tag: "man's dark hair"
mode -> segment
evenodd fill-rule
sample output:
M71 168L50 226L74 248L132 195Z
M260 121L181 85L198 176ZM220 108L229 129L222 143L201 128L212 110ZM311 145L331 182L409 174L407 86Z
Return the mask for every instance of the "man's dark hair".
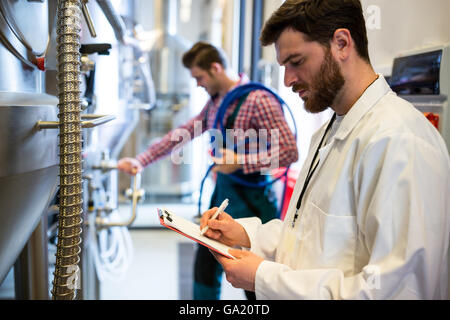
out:
M212 45L205 42L197 42L192 48L183 55L182 60L184 66L189 69L195 66L208 71L211 67L212 63L218 63L222 65L226 70L227 66L227 61L225 56L223 52L219 49Z
M289 28L304 33L308 41L316 41L326 47L330 48L330 42L336 30L340 28L344 28L349 30L353 39L359 56L369 63L370 63L366 25L360 0L287 0L276 10L265 24L261 33L260 40L262 45L266 46L276 42L283 31Z

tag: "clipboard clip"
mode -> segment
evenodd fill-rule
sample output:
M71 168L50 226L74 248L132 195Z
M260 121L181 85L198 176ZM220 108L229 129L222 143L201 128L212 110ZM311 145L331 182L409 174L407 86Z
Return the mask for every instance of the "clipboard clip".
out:
M169 214L166 210L162 210L158 208L157 211L158 209L158 214L161 220L162 218L163 222L165 219L169 221L170 222L174 221L173 220L171 217L170 212Z
M165 210L164 211L166 215L165 219L166 218L169 222L172 222L173 221L171 217L170 213Z

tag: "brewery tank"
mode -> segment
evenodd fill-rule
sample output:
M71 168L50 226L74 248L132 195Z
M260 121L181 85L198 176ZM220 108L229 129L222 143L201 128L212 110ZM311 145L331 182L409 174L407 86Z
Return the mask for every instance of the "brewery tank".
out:
M151 110L142 114L139 125L140 132L137 137L138 152L142 152L151 144L157 141L168 132L183 124L192 117L191 98L192 83L189 72L182 64L182 56L193 44L178 33L179 15L179 3L175 0L153 0L153 7L155 19L154 31L157 36L153 47L149 55L152 76L155 85L156 99L155 107ZM142 186L150 196L176 197L190 196L196 188L196 181L193 174L192 145L187 145L183 150L183 163L174 163L170 156L160 160L147 167L143 173Z
M37 121L53 121L57 119L57 98L44 93L45 82L44 73L35 66L36 58L44 55L49 42L48 1L29 1L1 0L0 5L0 222L0 284L14 263L56 193L58 178L58 134L56 130L39 130L36 126Z

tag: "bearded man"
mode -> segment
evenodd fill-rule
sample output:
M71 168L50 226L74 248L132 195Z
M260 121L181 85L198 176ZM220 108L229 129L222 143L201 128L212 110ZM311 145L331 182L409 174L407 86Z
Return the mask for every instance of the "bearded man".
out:
M209 226L206 235L229 245L245 247L251 250L230 250L236 261L216 254L216 259L222 264L228 280L236 287L255 291L257 299L446 299L448 288L448 255L450 220L450 163L448 151L440 134L414 106L397 96L390 88L383 76L375 73L370 63L365 23L360 0L286 0L265 24L261 37L262 45L275 44L279 64L285 68L285 85L292 88L305 103L306 110L315 113L331 108L335 112L331 120L312 137L311 148L294 190L285 220L273 220L264 224L256 218L239 219L235 220L225 213L220 214L219 219L209 220L215 209L204 212L200 227Z

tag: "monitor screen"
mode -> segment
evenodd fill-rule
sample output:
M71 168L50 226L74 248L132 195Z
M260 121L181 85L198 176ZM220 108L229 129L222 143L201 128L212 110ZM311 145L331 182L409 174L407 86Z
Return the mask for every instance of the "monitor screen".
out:
M390 81L391 88L399 94L412 95L436 95L440 94L440 83L439 83L442 54L442 50L430 52L409 56L396 58L394 62L392 74Z

